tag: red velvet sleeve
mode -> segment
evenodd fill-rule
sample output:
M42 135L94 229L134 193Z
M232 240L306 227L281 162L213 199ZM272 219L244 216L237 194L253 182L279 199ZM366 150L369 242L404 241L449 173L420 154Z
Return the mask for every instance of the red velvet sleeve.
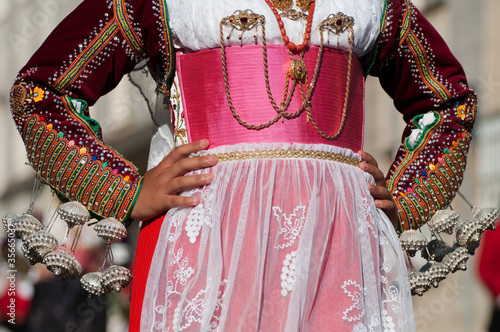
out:
M127 219L140 189L141 179L136 167L102 141L99 124L89 117L88 107L93 105L99 97L113 89L125 74L131 71L138 62L147 57L161 91L166 93L171 63L165 7L154 6L151 0L84 0L80 6L57 27L20 72L11 91L11 110L19 131L26 146L28 159L35 171L64 198L79 201L98 217L114 217L122 221Z
M369 74L377 76L384 90L393 98L396 108L402 113L407 125L403 134L402 143L387 176L387 184L392 193L399 211L400 231L419 227L428 221L437 210L447 207L455 195L462 181L477 106L475 93L468 87L464 71L441 37L411 2L407 0L387 0L377 50Z

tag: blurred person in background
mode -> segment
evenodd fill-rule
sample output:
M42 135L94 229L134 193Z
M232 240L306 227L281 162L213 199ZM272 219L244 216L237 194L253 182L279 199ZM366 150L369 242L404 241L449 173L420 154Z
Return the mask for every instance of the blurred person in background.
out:
M497 229L493 232L487 232L483 235L479 266L479 272L482 279L490 291L493 297L493 309L490 322L489 331L494 332L500 331L500 229L500 220L497 220L496 225Z

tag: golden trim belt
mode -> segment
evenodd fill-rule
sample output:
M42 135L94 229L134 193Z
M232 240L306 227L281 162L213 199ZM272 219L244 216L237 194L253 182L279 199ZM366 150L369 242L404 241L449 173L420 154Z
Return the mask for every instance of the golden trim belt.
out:
M360 161L354 158L345 156L341 154L331 152L307 150L298 150L277 149L273 150L244 151L223 153L213 154L218 158L218 162L238 160L259 159L293 158L305 158L325 160L334 161L358 167Z

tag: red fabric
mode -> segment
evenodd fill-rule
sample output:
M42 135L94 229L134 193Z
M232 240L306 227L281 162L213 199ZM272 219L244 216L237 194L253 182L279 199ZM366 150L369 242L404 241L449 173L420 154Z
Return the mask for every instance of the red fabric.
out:
M479 272L483 280L490 290L496 299L500 294L500 225L500 221L497 221L497 231L488 231L484 233L482 241L482 251L479 264Z
M129 321L129 332L140 331L140 322L142 311L142 304L147 280L152 259L164 217L163 215L154 220L145 222L144 222L141 228L139 235L136 252L133 273L134 277L132 287L131 301Z

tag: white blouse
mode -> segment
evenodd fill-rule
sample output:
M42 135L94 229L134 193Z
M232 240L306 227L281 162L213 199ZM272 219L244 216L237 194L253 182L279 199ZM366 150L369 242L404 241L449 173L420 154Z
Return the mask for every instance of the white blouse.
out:
M175 42L175 46L188 52L219 47L220 43L219 22L225 17L232 15L235 11L249 9L255 13L266 16L266 39L268 44L282 44L283 42L276 18L271 10L264 0L167 0L169 14L170 26ZM354 18L354 52L359 56L368 53L375 43L380 31L380 24L385 0L316 0L315 10L313 20L310 44L315 45L320 44L318 25L331 14L341 13ZM306 19L294 21L282 17L288 37L296 44L301 44L304 38ZM240 33L235 31L230 40L226 41L227 45L240 43L247 44L255 43L253 31L243 34L241 42L238 38ZM349 49L347 34L340 36L338 41L341 48ZM337 37L330 34L329 43L325 34L325 45L328 44L332 47L337 47ZM257 35L261 35L260 26ZM224 30L227 36L228 30Z

